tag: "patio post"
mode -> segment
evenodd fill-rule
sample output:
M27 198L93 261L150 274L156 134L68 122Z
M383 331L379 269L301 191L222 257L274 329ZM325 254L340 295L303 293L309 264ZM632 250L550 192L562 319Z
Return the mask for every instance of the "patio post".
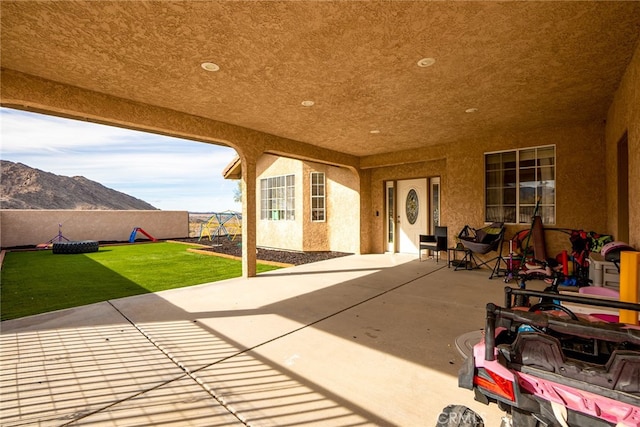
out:
M242 274L244 278L256 277L257 243L256 236L257 224L256 211L257 207L256 203L256 184L257 172L256 174L257 159L252 156L243 155L241 159L242 163Z

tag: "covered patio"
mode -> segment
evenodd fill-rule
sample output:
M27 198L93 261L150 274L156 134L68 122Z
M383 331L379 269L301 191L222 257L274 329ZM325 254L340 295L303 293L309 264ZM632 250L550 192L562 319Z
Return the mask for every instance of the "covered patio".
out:
M502 302L503 280L487 280L487 270L454 271L443 263L419 262L414 255L388 254L351 256L284 269L249 279L238 279L122 299L4 322L2 326L2 420L3 426L34 425L188 425L197 426L250 425L271 426L304 425L342 426L351 425L434 425L442 409L449 404L466 404L484 417L486 425L499 425L500 413L495 405L485 406L473 401L473 392L457 388L457 373L463 359L455 344L456 337L484 327L484 305L490 301Z
M243 279L118 300L2 323L2 425L276 425L434 425L444 405L464 403L482 415L487 425L500 425L499 409L474 403L471 392L458 388L456 375L462 361L454 340L461 334L482 328L485 303L502 300L503 281L487 279L487 271L456 271L386 245L403 207L386 205L398 184L435 178L441 188L439 225L449 226L449 247L464 224L479 226L487 221L485 161L495 153L553 147L553 226L607 232L638 247L640 238L640 2L484 2L327 1L269 2L93 1L61 2L2 0L0 101L3 106L151 132L235 148L242 166ZM256 276L256 237L260 211L257 165L267 155L315 162L349 175L343 184L358 200L329 200L328 219L340 214L349 219L345 229L332 230L335 239L351 239L358 254ZM510 224L509 237L528 220Z
M452 231L493 221L489 212L519 211L519 219L511 215L509 236L529 220L525 201L506 193L515 184L506 177L489 190L485 164L490 154L548 149L553 170L544 179L521 177L519 190L548 185L549 226L605 232L634 246L640 245L640 107L640 47L640 1L590 2L396 2L380 1L218 2L146 1L124 2L2 1L0 102L4 106L157 133L235 148L242 166L243 276L254 276L260 204L257 166L268 155L313 162L343 172L339 177L348 199L328 191L326 251L346 239L355 253L403 252L399 218L392 217L384 189L397 190L395 212L404 211L399 185L437 179L441 188L437 220ZM340 217L350 218L347 228L330 222ZM426 233L427 208L420 210ZM496 200L487 201L490 190Z

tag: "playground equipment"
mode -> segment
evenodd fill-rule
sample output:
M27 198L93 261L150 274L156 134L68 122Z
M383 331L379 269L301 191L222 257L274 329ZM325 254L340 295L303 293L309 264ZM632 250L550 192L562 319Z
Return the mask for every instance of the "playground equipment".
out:
M240 213L232 211L225 211L218 213L214 213L208 218L207 222L201 225L200 233L198 242L207 236L210 242L214 236L219 239L224 236L230 241L234 241L237 236L242 234L242 217Z
M54 242L52 248L52 254L78 254L95 252L99 251L99 242L94 240L84 240L82 241L74 241Z
M52 244L55 242L70 241L69 239L65 237L62 233L62 224L60 223L59 222L58 227L59 225L58 234L47 242L47 244Z
M132 231L129 239L129 243L134 243L136 238L137 233L139 232L148 237L151 241L155 242L158 240L149 234L143 229L139 227L134 227Z
M65 242L69 242L70 240L62 234L62 225L60 222L58 225L58 234L51 239L45 243L38 244L36 247L38 249L50 249L53 245L55 243Z
M40 244L35 247L38 249L52 249L52 254L78 254L96 252L99 250L99 242L94 240L72 241L62 234L62 224L58 223L58 234L51 239L46 243Z

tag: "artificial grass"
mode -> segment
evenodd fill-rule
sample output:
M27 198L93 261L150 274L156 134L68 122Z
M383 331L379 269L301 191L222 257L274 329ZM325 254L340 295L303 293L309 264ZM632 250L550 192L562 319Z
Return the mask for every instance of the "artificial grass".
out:
M98 252L72 255L53 254L50 250L7 253L2 267L0 293L0 317L5 320L129 296L217 281L242 276L241 261L188 252L189 245L167 242L114 246L102 246ZM257 271L262 272L277 269L273 266L258 264Z

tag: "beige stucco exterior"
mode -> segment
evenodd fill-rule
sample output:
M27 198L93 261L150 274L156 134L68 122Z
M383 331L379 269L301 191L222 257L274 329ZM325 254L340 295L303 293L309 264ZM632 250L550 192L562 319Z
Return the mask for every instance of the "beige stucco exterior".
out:
M62 234L70 240L127 241L135 227L139 227L156 239L184 238L188 236L188 211L132 211L68 210L0 210L0 246L4 248L22 246L33 246L47 242L58 235L60 223ZM143 234L138 233L136 238L147 239Z
M441 225L449 226L449 243L455 245L455 235L467 224L478 228L484 225L484 153L547 145L555 145L557 166L556 175L556 224L546 224L547 229L580 229L616 235L615 229L609 228L607 220L607 177L605 165L604 123L584 123L569 126L544 129L532 129L512 134L480 137L473 141L466 141L409 152L400 152L364 158L362 163L375 165L366 169L369 173L361 183L362 188L370 188L371 197L364 216L371 229L370 240L362 243L372 253L386 252L385 233L385 182L419 178L441 177ZM359 218L360 205L357 201L357 181L354 173L346 169L266 155L258 163L258 178L289 174L296 174L296 210L304 214L296 216L296 221L258 221L258 245L298 250L343 250L353 252L356 245L349 246L345 239L353 234L355 224L352 218ZM309 175L310 171L324 171L327 175L328 223L314 223L309 220ZM548 256L554 256L564 249L571 250L568 233L548 230L546 234ZM528 228L528 224L508 225L507 240L521 229ZM260 208L259 193L256 207Z
M441 177L441 225L449 226L449 245L455 245L455 236L467 224L477 228L484 225L484 155L487 152L551 145L556 147L556 224L546 224L547 254L552 257L564 249L571 250L568 233L552 229L581 229L616 236L616 231L607 224L607 197L608 197L606 168L605 167L604 123L582 123L564 127L533 129L516 134L483 137L473 141L461 141L455 144L432 147L420 151L388 153L381 160L375 157L363 158L363 164L378 164L374 167L368 167L360 188L370 189L370 199L364 192L358 193L356 175L347 169L265 155L258 165L259 178L293 173L296 175L296 209L302 209L304 213L296 221L258 221L258 246L272 246L291 250L343 250L353 252L356 245L345 247L345 239L352 235L355 225L353 218L358 218L361 205L356 199L364 193L365 198L361 200L366 212L363 216L367 224L361 227L362 246L368 248L367 252L380 253L386 251L384 188L387 181L395 182L406 179ZM313 223L309 221L309 171L323 171L327 173L328 223ZM518 231L530 227L528 224L508 225L506 238L509 239ZM371 230L368 242L363 231ZM257 194L257 208L260 206L259 194Z
M276 248L298 251L325 251L329 250L354 253L359 251L358 221L352 220L358 217L359 206L358 187L358 179L350 169L266 154L259 159L257 166L256 216L258 220L257 233L257 246ZM295 220L269 220L260 218L260 179L285 175L295 175ZM326 197L326 221L316 222L311 220L311 205L310 196L311 188L310 177L312 172L321 172L325 173Z
M391 153L387 157L394 166L372 168L371 187L373 192L371 214L374 230L382 230L384 226L384 216L375 217L375 211L384 211L383 182L404 179L441 176L441 224L449 227L449 244L455 244L455 235L467 224L477 228L484 226L484 153L545 145L555 145L557 166L556 179L557 201L557 224L546 224L550 228L573 228L602 233L612 233L607 226L604 154L604 124L588 123L574 126L527 130L517 134L490 136L411 153ZM571 249L567 234L547 232L548 254L553 255L563 249ZM372 252L381 253L384 248L384 236L380 233L375 233L371 242ZM507 239L527 225L508 226ZM376 158L368 158L367 162L377 162Z

